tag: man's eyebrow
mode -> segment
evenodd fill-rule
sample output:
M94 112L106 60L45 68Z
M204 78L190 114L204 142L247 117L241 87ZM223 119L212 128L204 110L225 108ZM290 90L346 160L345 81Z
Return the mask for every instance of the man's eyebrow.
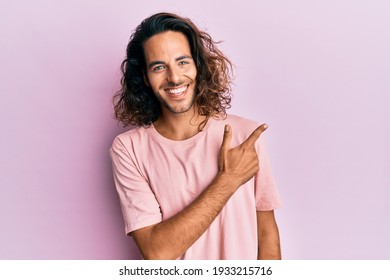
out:
M177 61L185 59L192 59L192 56L188 55L185 55L181 56L175 59Z
M148 66L148 70L149 69L156 65L162 64L166 63L163 61L155 61L151 62Z
M149 63L148 68L149 69L156 65L165 64L165 62L163 61L151 61L153 62ZM185 59L192 59L192 56L188 55L183 55L175 59L175 61L179 61Z

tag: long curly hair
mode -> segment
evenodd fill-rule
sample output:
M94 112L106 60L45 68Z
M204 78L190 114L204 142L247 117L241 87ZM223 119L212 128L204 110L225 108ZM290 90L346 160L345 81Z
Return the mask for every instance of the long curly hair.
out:
M115 112L114 117L125 126L131 125L148 126L160 116L161 112L160 104L150 87L145 84L143 73L146 73L146 64L143 47L144 43L154 35L167 31L175 31L183 33L189 41L192 57L195 62L197 70L196 83L195 91L196 95L194 102L200 115L206 116L206 122L209 117L220 115L226 115L226 109L230 108L231 96L232 65L229 60L216 46L219 42L213 41L210 35L203 31L200 31L192 21L174 14L168 13L158 13L147 18L137 27L131 36L126 51L126 58L121 65L121 70L123 74L121 81L121 89L114 95L113 100L114 108Z

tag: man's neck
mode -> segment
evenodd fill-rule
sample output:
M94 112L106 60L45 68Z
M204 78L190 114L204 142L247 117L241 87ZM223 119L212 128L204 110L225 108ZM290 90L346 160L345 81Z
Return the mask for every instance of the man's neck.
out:
M199 125L207 118L198 114L197 110L194 108L184 113L174 113L163 111L159 118L154 122L154 127L160 134L166 138L173 140L184 140L189 138L195 135L199 132Z

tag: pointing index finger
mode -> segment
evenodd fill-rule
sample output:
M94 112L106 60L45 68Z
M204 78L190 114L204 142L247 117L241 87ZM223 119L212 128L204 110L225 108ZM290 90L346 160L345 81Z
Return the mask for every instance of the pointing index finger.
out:
M226 124L224 129L224 133L223 137L222 146L221 144L222 149L226 151L229 150L230 146L231 136L231 128L229 124Z
M244 142L243 145L248 146L253 146L262 133L263 132L268 128L268 125L264 123L256 128L251 134Z

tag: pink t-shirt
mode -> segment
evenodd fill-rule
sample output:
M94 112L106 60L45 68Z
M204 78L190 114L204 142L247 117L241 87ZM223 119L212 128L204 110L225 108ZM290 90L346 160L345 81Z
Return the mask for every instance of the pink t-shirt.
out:
M241 144L252 132L259 125L255 122L232 115L228 115L226 119L210 119L203 130L191 138L181 141L176 141L165 138L158 133L153 126L147 128L139 127L128 131L116 137L110 150L113 166L114 179L119 197L127 235L137 229L163 221L175 215L188 205L212 182L218 171L218 156L223 137L225 124L230 124L232 129L231 148ZM260 170L256 176L243 185L234 193L220 213L201 237L182 255L180 259L256 259L258 248L256 211L272 210L281 206L279 196L272 175L262 135L256 143L256 147L260 163Z

